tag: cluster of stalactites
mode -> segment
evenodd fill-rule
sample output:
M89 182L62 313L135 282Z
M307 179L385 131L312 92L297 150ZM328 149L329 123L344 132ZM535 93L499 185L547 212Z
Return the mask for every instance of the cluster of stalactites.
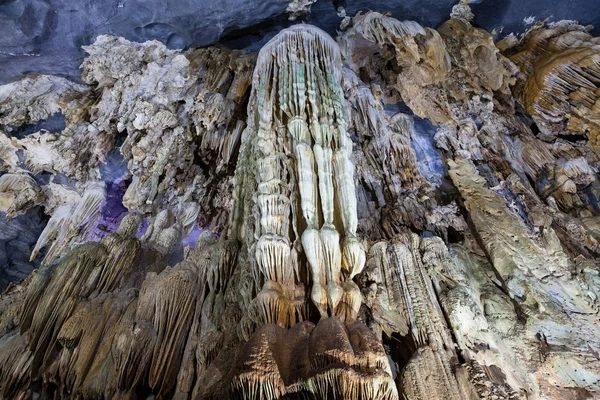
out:
M430 250L429 240L422 241L416 234L402 234L389 241L381 241L371 247L368 265L365 272L381 289L373 288L375 292L367 303L374 312L374 320L384 332L390 335L394 333L409 337L417 349L401 372L399 384L406 399L410 400L431 399L468 399L469 386L465 379L458 379L453 372L453 360L456 356L453 341L437 299L433 284L426 268L435 256ZM441 244L443 250L447 252L440 238L436 238Z
M421 58L417 44L413 38L418 35L426 36L426 30L418 23L414 21L399 21L376 12L370 12L361 17L357 17L355 25L355 30L371 42L382 44L387 44L393 46L404 47L406 51L404 55L409 57L411 62L418 62Z
M561 22L546 26L542 24L536 26L529 31L515 48L508 51L515 53L511 58L519 67L525 78L518 81L513 92L533 118L543 134L554 136L558 134L585 134L596 147L600 142L600 38L592 37L584 27L572 22Z
M62 205L57 208L42 232L31 254L30 260L34 259L43 247L50 245L43 262L48 263L64 254L70 245L77 241L86 242L94 227L94 223L100 215L102 205L105 200L106 194L105 182L97 181L89 184L84 192L80 201L76 203L69 203Z
M32 278L12 317L18 328L9 333L12 343L7 346L0 346L0 359L7 362L0 363L0 371L2 396L9 398L24 398L30 389L31 381L36 380L43 374L62 388L71 392L86 393L90 398L104 389L107 379L95 379L103 373L101 365L110 349L110 343L106 338L114 328L131 299L132 291L111 292L119 287L138 259L141 248L134 236L142 218L133 214L124 218L119 230L106 236L100 243L90 242L78 246L53 263L43 265ZM53 369L48 366L58 363L57 359L61 359L61 368Z
M432 117L434 122L446 122L449 118L445 109L446 100L435 88L446 80L451 68L451 60L442 37L436 30L424 27L413 21L400 21L376 12L369 12L363 15L357 15L353 20L353 27L345 32L339 40L348 63L354 71L361 71L361 78L366 84L375 83L382 87L382 99L388 103L395 103L402 99L416 115Z
M296 25L280 33L261 50L254 74L253 83L258 113L255 151L257 186L255 200L259 223L253 248L257 268L267 282L257 299L267 310L275 308L272 303L292 305L296 310L280 310L272 316L297 314L298 306L289 294L287 300L278 296L266 302L266 297L279 292L279 285L291 287L295 275L290 266L297 266L296 248L300 240L308 261L312 284L311 297L323 317L334 315L355 321L361 301L360 291L352 279L364 267L365 253L356 236L357 224L357 211L354 180L354 167L350 159L352 143L347 132L347 121L344 98L341 86L341 58L338 46L327 34L317 28L306 25ZM295 206L299 195L303 222L299 223ZM285 152L289 145L293 148L295 160L291 160ZM292 325L296 320L289 318L285 321ZM298 226L306 226L303 232L298 232ZM267 318L267 322L282 322ZM290 216L295 223L290 226Z
M55 385L60 397L71 396L80 398L131 398L137 389L147 385L158 398L169 397L175 389L191 327L197 325L199 310L197 303L205 283L216 291L222 283L215 280L227 280L238 247L227 242L215 247L223 251L200 271L194 263L203 263L205 254L199 253L200 258L188 260L158 272L163 266L163 253L171 242L167 215L163 212L150 227L151 233L138 240L135 236L143 219L140 214L130 214L125 217L116 232L108 234L99 242L84 243L66 252L55 262L43 265L32 278L22 297L15 300L15 307L5 315L13 324L0 324L0 329L12 329L0 344L0 398L30 398L33 382L40 382L43 390L48 380ZM166 236L159 240L162 231Z

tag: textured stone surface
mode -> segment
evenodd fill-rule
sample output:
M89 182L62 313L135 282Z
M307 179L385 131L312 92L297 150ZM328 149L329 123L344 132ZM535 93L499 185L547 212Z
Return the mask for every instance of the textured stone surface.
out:
M0 295L0 398L70 397L103 398L245 399L312 398L435 400L531 400L596 398L600 392L600 299L600 194L598 134L600 81L597 40L576 23L538 24L520 39L513 36L495 44L492 33L474 26L476 8L463 3L453 6L448 20L433 28L373 11L345 19L346 29L335 39L318 27L301 23L279 32L255 54L216 47L172 51L156 40L139 44L116 36L101 36L87 49L82 86L51 76L28 78L0 87L0 208L6 210L0 260L22 276L31 266L24 257L49 249L39 269ZM65 119L62 132L30 132L59 113ZM38 239L35 219L42 211L51 216ZM298 1L290 6L296 18L311 2Z
M138 42L156 39L161 41L171 48L183 48L189 46L203 46L215 43L227 31L249 27L285 12L289 2L285 0L219 0L195 1L187 0L163 1L123 0L94 1L88 0L82 2L31 0L22 1L16 0L0 3L0 64L2 68L0 82L4 83L18 78L25 74L41 73L63 75L78 79L80 66L84 56L81 46L90 45L99 34L114 34Z

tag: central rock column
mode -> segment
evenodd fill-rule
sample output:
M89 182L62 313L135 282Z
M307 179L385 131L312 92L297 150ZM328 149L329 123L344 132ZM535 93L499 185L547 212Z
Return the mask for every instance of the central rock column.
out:
M357 239L357 210L354 180L354 167L350 159L352 144L347 131L348 121L341 84L341 58L339 48L329 35L317 28L307 25L296 25L278 34L260 51L253 79L253 97L250 104L250 113L254 118L245 135L248 147L246 168L257 182L244 185L245 191L254 190L254 194L242 193L242 197L252 196L254 224L246 222L244 236L248 245L252 275L260 289L250 308L250 317L257 323L275 322L281 325L291 325L305 318L303 295L303 286L310 285L310 297L324 319L333 315L349 321L355 321L361 302L360 289L351 279L364 268L365 251ZM309 271L310 280L303 276L302 271ZM239 179L249 179L237 173ZM300 248L306 257L301 257Z

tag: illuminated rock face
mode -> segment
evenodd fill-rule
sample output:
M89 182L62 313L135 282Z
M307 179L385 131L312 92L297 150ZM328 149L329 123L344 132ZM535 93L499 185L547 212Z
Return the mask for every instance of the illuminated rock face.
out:
M573 22L565 21L544 26L540 24L529 30L517 45L509 51L514 53L511 58L519 67L524 76L515 88L515 93L528 112L536 122L543 133L550 136L579 134L585 135L595 147L600 144L600 115L599 86L600 60L599 55L600 41L588 33L588 29Z
M256 112L250 115L252 124L244 135L248 144L242 153L251 169L243 168L237 172L246 182L252 175L255 181L244 186L237 200L241 207L246 197L252 197L252 215L240 210L233 221L233 225L242 224L250 258L256 260L251 265L257 292L254 302L253 323L279 323L287 327L306 319L305 304L298 297L299 291L307 291L322 317L335 316L351 322L356 320L361 302L359 289L351 279L363 269L366 253L357 239L357 212L354 181L354 167L350 159L352 144L347 131L348 124L341 82L341 59L338 46L327 34L314 27L298 25L277 35L260 52L254 74L252 104ZM300 276L302 270L310 271L310 281ZM300 249L306 258L300 257Z
M0 261L23 276L37 263L42 265L21 282L8 272L0 276L12 282L0 297L0 398L73 398L276 399L280 398L385 399L592 399L600 389L598 301L600 248L598 154L595 144L597 40L574 22L535 27L518 42L513 37L495 45L489 33L472 25L472 10L462 2L437 30L376 13L355 16L336 40L314 26L300 24L277 33L257 54L213 48L173 51L157 42L138 44L105 35L88 47L83 69L84 86L51 76L32 77L0 88L0 209L4 219L0 236ZM33 214L42 210L49 216L38 238L17 237ZM65 124L57 131L30 131L49 124L53 115L63 115Z

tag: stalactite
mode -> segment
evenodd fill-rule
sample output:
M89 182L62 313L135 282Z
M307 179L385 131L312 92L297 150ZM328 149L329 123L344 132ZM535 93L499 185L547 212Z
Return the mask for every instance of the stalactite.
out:
M253 302L251 315L255 321L260 318L261 323L278 323L288 327L303 319L303 309L294 298L294 290L287 287L307 282L295 282L298 271L289 267L292 250L300 240L308 262L311 278L311 298L323 317L337 315L355 319L359 308L360 292L350 281L364 266L364 250L356 238L357 223L353 165L349 158L352 147L347 131L345 104L341 87L341 58L337 44L323 32L311 26L295 26L274 37L260 52L253 78L256 107L255 143L250 155L256 162L257 194L253 197L258 223L254 235L245 235L249 239L248 248L255 250L256 266L265 283L258 282L260 290ZM305 229L298 229L297 220L292 226L294 234L290 236L290 217L299 214L291 200L299 197ZM289 142L293 148L295 161L285 154ZM286 317L298 314L300 319ZM341 224L335 225L338 216Z
M151 360L148 381L150 387L157 390L159 395L168 393L174 387L185 342L186 333L189 328L194 312L195 301L197 294L197 276L193 271L182 268L176 268L172 270L166 270L154 279L150 278L141 289L136 316L138 320L151 322L157 335Z
M50 262L59 256L70 245L77 242L86 240L95 221L98 218L101 206L106 194L105 189L105 184L102 182L94 182L89 185L84 192L81 199L77 204L69 203L62 206L57 209L39 238L31 255L31 259L35 258L40 250L52 242L43 262Z
M63 77L44 75L37 75L2 86L0 90L0 124L7 126L18 126L24 124L34 124L40 120L44 120L54 114L64 112L68 113L72 111L69 107L74 105L78 99L86 95L89 89L83 85L74 83Z
M591 36L584 27L573 22L567 21L547 24L541 23L536 25L525 34L518 44L505 50L511 54L511 59L518 65L523 75L513 90L516 96L535 121L542 132L547 136L581 134L586 135L593 144L597 145L597 137L600 131L600 117L598 95L600 64L599 52L600 46L598 39Z
M0 206L6 213L6 218L9 220L19 214L23 213L33 206L42 204L45 196L40 188L32 177L26 174L5 174L0 177Z
M33 290L29 291L24 303L20 327L22 335L25 331L29 331L29 347L33 353L32 367L32 375L37 375L42 367L47 366L56 350L58 334L62 326L73 311L75 306L74 300L81 296L85 296L90 293L93 288L88 286L88 281L106 261L107 253L102 245L94 243L86 243L78 247L64 259L55 264L46 265L46 270L38 273L33 283Z

